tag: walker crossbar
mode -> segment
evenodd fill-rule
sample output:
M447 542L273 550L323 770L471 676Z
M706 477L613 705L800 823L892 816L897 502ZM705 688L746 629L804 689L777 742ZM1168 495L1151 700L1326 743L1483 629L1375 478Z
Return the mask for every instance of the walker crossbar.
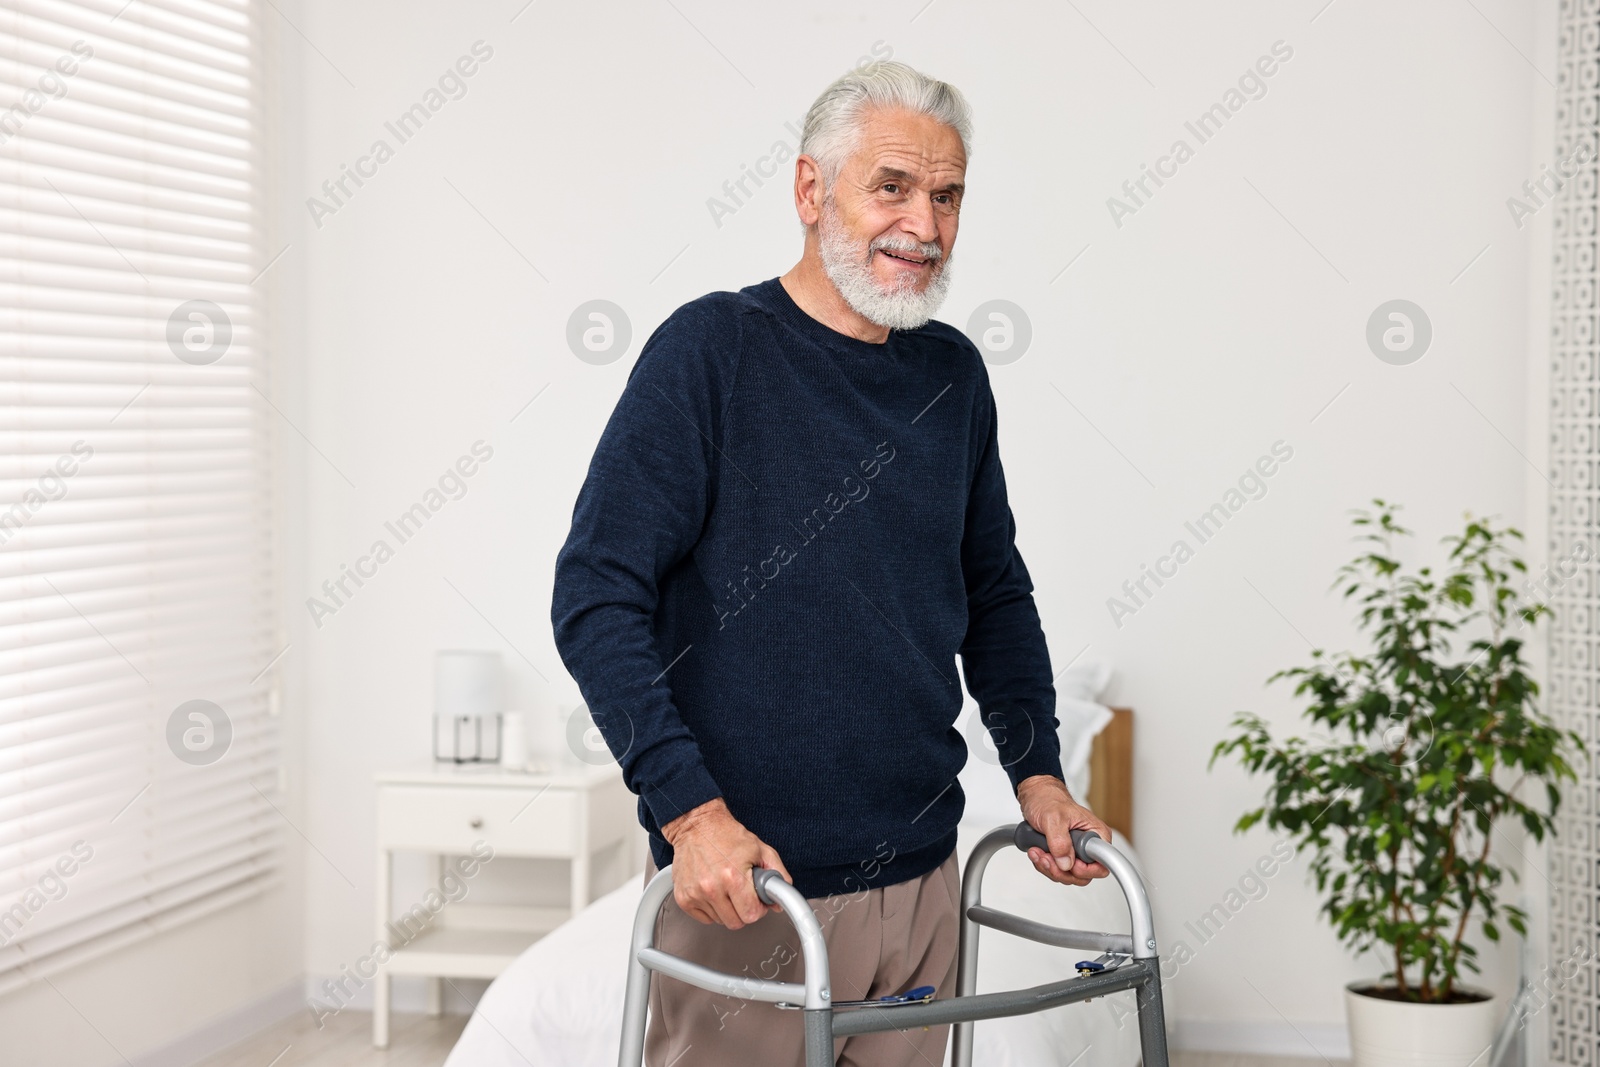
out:
M1056 947L1106 951L1133 956L1131 935L1069 930L1054 927L980 905L967 908L967 917L979 925Z
M897 1029L965 1022L1027 1014L1143 985L1154 970L1148 960L1138 960L1117 968L1099 972L1087 977L1066 979L1025 989L987 994L972 994L955 998L877 1010L869 1009L835 1014L832 1030L835 1037Z
M972 1067L972 1022L1035 1012L1126 989L1135 989L1144 1067L1168 1067L1158 958L1148 897L1135 869L1123 854L1092 831L1073 829L1070 834L1075 853L1086 861L1102 864L1116 878L1129 906L1132 935L1066 930L982 906L981 881L990 858L1004 846L1048 848L1045 838L1025 822L992 830L974 848L963 875L957 990L954 998L883 1008L835 1012L831 1005L827 948L819 923L806 899L774 870L753 871L755 892L765 904L780 906L799 934L804 965L803 984L732 976L655 949L654 932L659 910L673 891L670 864L648 883L634 921L618 1067L642 1067L650 975L653 970L704 989L749 1000L804 1003L805 1067L831 1067L834 1038L913 1027L954 1024L953 1067ZM1100 950L1130 957L1126 963L1099 972L1019 990L976 994L977 946L980 925L1057 947Z

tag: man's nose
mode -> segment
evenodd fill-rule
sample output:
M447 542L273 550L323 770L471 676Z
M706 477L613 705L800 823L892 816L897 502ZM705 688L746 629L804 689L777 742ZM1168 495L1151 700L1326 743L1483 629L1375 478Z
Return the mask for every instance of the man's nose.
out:
M907 208L901 220L900 228L904 233L925 244L936 243L938 239L938 229L933 205L927 201L922 201Z

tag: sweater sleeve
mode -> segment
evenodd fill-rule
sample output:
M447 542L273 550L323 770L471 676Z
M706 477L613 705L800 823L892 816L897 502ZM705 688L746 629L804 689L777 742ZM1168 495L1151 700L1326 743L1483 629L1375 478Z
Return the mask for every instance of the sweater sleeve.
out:
M965 679L1014 789L1027 777L1042 774L1062 777L1052 672L1046 641L1032 595L1033 586L1022 557L1015 545L1015 523L1009 506L998 446L996 404L985 380L976 415L977 437L981 444L968 504L962 547L962 565L968 604L968 625L961 651Z
M711 297L681 307L646 341L596 448L574 508L570 533L556 560L551 614L558 654L584 696L593 719L622 769L626 786L641 797L658 827L723 794L708 772L695 739L674 706L667 659L657 647L653 624L662 578L694 548L709 511L726 401L737 363L736 315L719 313Z

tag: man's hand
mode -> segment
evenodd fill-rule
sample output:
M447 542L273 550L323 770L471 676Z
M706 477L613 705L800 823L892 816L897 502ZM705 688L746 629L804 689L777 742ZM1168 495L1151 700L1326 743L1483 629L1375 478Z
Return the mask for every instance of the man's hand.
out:
M704 924L718 923L734 931L763 917L768 911L781 909L764 904L754 891L752 868L773 868L792 884L792 880L776 851L759 839L733 817L721 797L690 810L662 827L663 835L674 849L673 873L675 901L682 910Z
M1073 800L1061 779L1048 775L1034 775L1020 783L1017 794L1025 820L1048 839L1050 854L1037 847L1028 849L1029 858L1039 872L1054 881L1064 884L1081 886L1089 884L1091 879L1105 877L1110 873L1102 864L1085 861L1075 855L1069 833L1074 828L1092 830L1110 844L1113 831L1087 808Z

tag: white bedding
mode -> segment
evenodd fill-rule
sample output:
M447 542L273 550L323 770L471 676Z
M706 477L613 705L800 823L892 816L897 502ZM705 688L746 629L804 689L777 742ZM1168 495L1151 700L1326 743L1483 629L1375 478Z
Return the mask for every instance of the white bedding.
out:
M641 889L641 877L636 876L533 945L489 986L444 1067L611 1067L616 1064L629 936ZM1131 990L1045 1012L976 1024L974 1062L985 1067L1134 1067L1141 1058ZM1125 900L1110 876L1083 888L1058 886L1036 873L1022 853L1007 848L993 858L984 882L984 901L989 905L1062 927L1119 932L1129 930ZM980 938L978 991L985 992L1035 985L1074 974L1073 963L1094 953L1050 948L986 929ZM958 849L963 867L972 845L994 824L962 825ZM1143 867L1132 846L1118 842L1137 867ZM1175 1017L1169 1000L1165 1016ZM785 1013L782 1021L799 1022Z

